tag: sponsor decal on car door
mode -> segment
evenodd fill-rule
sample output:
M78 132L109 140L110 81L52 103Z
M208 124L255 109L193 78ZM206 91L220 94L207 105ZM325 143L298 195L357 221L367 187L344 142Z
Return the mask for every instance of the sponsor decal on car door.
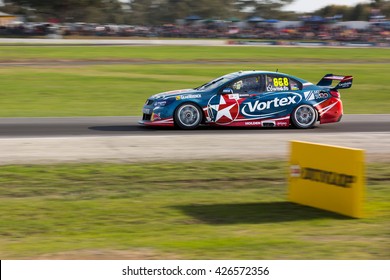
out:
M270 118L288 114L294 106L300 103L302 99L301 95L297 93L291 92L284 93L274 92L266 93L249 98L241 104L241 114L247 118L254 119L259 119Z

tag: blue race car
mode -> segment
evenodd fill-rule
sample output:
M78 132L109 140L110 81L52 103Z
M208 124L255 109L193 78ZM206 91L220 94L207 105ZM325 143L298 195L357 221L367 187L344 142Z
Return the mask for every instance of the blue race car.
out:
M352 86L353 77L329 74L325 75L316 85L302 79L289 75L277 72L257 71L241 71L222 76L196 88L159 93L148 98L143 108L143 117L139 124L151 126L174 126L184 129L195 129L200 125L254 127L287 127L292 126L305 129L313 127L318 120L321 124L340 121L343 114L343 108L338 89L346 89ZM338 81L337 85L332 85L334 80Z

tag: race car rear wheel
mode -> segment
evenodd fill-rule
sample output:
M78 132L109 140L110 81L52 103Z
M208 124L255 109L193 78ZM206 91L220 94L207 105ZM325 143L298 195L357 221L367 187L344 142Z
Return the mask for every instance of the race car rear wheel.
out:
M316 110L316 109L309 105L305 104L298 106L293 112L291 116L291 120L293 125L298 128L305 129L312 128L317 120L318 114Z
M198 127L202 120L203 115L201 109L196 105L192 103L183 103L175 110L174 119L177 126L183 129L194 129Z

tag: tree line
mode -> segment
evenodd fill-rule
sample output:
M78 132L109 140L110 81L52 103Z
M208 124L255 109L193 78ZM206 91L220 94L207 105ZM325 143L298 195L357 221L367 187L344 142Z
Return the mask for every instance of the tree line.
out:
M3 0L4 5L0 10L7 13L22 15L29 21L40 21L79 22L109 23L118 24L158 25L168 23L173 23L178 19L183 19L195 15L205 19L223 19L242 20L255 15L269 19L290 20L296 20L303 14L284 11L281 8L295 0L175 0L130 0L126 1L114 0ZM338 5L333 5L317 10L315 14L321 16L328 17L340 14L344 20L368 20L373 11L379 10L382 15L390 17L390 0L371 0L370 4L359 4L353 7Z

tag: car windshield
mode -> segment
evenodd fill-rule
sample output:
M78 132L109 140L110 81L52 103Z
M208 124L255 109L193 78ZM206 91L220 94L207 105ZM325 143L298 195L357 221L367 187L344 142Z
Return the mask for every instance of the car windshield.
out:
M214 89L218 87L228 81L231 80L232 76L233 75L226 75L217 78L203 85L196 88L194 89L197 90Z

